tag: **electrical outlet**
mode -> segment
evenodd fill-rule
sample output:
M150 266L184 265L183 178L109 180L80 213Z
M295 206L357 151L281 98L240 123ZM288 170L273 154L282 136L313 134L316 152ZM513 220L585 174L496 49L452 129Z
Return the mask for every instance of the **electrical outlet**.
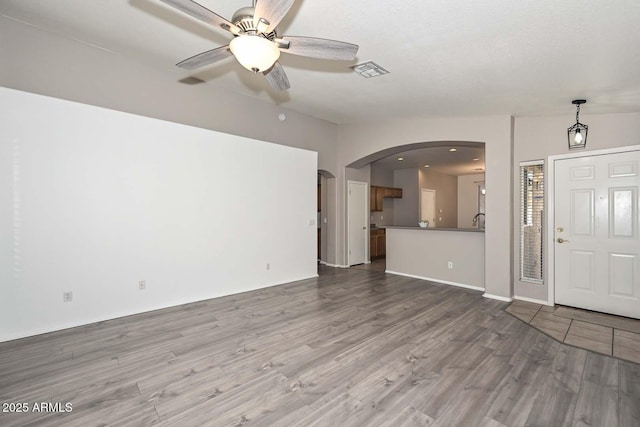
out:
M453 263L452 261L448 261L447 265L448 269L453 269Z
M266 270L270 270L270 263L267 263L266 266Z
M138 285L138 289L141 290L145 290L146 288L146 281L144 280L140 281L139 281Z
M71 302L73 299L73 292L71 291L65 291L67 292L63 292L63 302Z

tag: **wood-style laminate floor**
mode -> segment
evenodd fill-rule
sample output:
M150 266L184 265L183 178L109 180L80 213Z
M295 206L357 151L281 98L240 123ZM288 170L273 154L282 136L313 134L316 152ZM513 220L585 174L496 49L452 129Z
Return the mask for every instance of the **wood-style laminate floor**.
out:
M0 413L1 426L90 426L94 425L231 426L571 426L640 426L640 365L562 344L504 312L506 304L483 298L479 292L361 269L335 269L323 267L319 278L134 316L0 344L0 402L33 404L41 402L72 404L72 412Z

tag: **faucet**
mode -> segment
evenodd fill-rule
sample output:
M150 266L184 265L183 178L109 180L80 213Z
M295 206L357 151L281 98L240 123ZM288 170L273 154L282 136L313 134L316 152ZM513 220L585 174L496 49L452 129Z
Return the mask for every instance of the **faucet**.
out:
M474 224L478 224L478 226L480 226L479 222L479 218L481 215L486 218L485 213L479 212L473 218L473 222Z

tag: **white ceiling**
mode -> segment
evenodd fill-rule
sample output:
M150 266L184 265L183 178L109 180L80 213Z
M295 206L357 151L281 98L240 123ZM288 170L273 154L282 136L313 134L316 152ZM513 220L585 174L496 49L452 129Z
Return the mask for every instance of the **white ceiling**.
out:
M390 2L355 0L298 0L278 29L278 35L300 35L333 39L356 43L360 48L357 61L350 63L315 60L283 54L281 60L293 87L286 93L273 92L261 76L254 76L230 58L193 74L172 65L192 55L229 43L230 35L205 25L155 0L0 0L0 13L4 19L11 19L125 56L175 76L175 81L194 75L213 85L278 104L293 110L338 123L356 123L395 117L435 115L450 116L473 115L552 115L573 113L572 98L587 98L588 102L582 109L582 114L640 112L640 0L409 0ZM248 0L201 0L202 4L228 19L238 8L250 5ZM349 66L372 59L391 73L366 80L350 71ZM72 64L83 59L57 52L61 59ZM18 43L11 35L4 34L5 40Z

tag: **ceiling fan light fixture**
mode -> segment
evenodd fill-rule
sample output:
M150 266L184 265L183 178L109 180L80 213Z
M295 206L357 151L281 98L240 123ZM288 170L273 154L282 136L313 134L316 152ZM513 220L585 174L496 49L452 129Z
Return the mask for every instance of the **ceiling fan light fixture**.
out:
M284 69L278 60L282 51L292 55L330 60L351 61L355 59L359 47L355 44L328 39L300 36L277 37L276 28L291 9L296 0L253 0L251 6L243 7L236 11L230 21L212 11L195 0L159 0L176 10L215 28L224 30L236 36L229 44L202 52L176 64L178 67L190 70L212 64L233 55L243 67L255 73L262 73L272 89L282 91L290 88L290 84Z
M281 52L274 43L258 35L245 34L237 37L230 41L229 47L231 51L243 67L255 73L260 72L264 72L270 69L279 58Z

